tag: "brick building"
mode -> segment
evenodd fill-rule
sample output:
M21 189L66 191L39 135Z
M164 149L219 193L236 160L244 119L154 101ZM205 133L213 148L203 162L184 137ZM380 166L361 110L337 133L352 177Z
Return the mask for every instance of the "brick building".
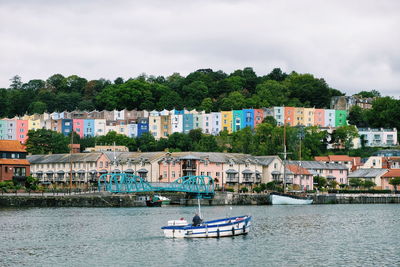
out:
M20 142L16 140L0 140L0 181L13 180L13 179L17 181L22 182L26 180L26 177L30 175L30 164L26 157L27 153L24 146Z

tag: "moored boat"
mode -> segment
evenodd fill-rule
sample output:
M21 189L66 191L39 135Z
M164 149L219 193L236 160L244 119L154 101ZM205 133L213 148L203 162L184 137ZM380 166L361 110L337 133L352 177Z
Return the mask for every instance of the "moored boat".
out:
M293 195L285 194L271 193L271 195L270 196L272 205L307 205L312 204L313 200L313 199L306 197Z
M245 235L249 233L251 225L251 216L243 215L245 216L240 216L221 219L209 221L206 221L197 226L193 226L192 224L188 224L186 220L176 220L168 221L168 226L162 227L165 236L171 238L209 238L214 237L214 238L234 236L241 235Z

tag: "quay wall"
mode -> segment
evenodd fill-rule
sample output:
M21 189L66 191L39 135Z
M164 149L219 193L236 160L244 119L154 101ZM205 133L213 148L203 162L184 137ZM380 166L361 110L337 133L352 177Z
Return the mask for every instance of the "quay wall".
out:
M145 195L131 195L125 194L121 195L106 193L98 193L94 194L70 195L11 195L13 194L0 195L0 207L142 207L146 206L144 199ZM310 196L314 199L313 204L383 204L400 203L400 195L396 195L352 194L323 194ZM240 194L228 192L217 192L213 199L200 199L201 205L270 205L269 194ZM197 205L197 199L188 198L184 193L166 193L162 195L171 199L171 205L191 205Z

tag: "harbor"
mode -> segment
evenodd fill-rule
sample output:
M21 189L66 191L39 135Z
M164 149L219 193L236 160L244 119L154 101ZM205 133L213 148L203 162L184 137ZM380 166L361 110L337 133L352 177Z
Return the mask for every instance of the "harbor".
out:
M243 214L250 214L253 218L252 230L248 235L225 238L199 239L166 239L161 228L167 221L182 217L190 222L196 210L196 206L170 206L158 208L137 207L107 208L0 208L2 222L7 227L0 227L0 266L175 266L244 266L372 266L398 266L399 261L396 249L400 246L400 242L395 233L400 226L398 218L400 205L352 205L260 206L233 206L232 210L227 206L202 206L202 214L206 220Z

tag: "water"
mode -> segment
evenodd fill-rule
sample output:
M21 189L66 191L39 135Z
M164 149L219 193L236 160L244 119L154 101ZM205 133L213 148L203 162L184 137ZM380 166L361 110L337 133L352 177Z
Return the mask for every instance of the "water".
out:
M0 209L0 266L400 266L399 250L400 246L400 205L313 205L309 206L244 206L234 207L230 215L238 215L249 214L253 215L253 227L249 235L232 238L210 239L185 239L181 240L164 238L160 227L166 224L167 220L183 217L190 220L193 214L195 207L129 208L41 208L19 209ZM229 207L202 207L202 213L210 219L224 217L229 214Z

